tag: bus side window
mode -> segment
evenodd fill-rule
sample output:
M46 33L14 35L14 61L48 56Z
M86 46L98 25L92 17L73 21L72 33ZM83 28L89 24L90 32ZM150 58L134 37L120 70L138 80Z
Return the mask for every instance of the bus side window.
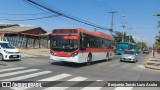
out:
M87 42L87 48L91 47L90 46L89 42L88 44Z
M105 48L108 48L109 44L108 46L108 40L105 40Z
M105 48L104 41L102 39L101 44L101 48Z

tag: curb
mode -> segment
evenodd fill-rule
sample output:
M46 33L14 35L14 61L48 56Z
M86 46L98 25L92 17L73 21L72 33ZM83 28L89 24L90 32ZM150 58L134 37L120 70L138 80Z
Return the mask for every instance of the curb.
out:
M158 68L147 65L148 63L152 57L150 56L153 54L151 54L145 59L147 59L145 63L144 64L145 68L156 70L160 70L160 68Z
M147 65L147 63L143 65L145 66L145 67L149 69L160 70L160 68L158 68Z
M160 70L160 68L156 68L148 66L146 62L146 64L144 66L149 69L158 70Z

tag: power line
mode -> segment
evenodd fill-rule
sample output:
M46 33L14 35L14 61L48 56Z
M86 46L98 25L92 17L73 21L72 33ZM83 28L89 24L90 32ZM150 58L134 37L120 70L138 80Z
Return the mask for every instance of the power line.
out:
M95 6L100 8L106 11L109 11L110 8L111 11L115 11L114 8L113 8L108 4L102 0L90 0L91 3L95 5ZM127 27L127 25L130 29L131 27L132 26L128 23L126 19L122 18L123 17L118 11L117 14L124 22L127 22L126 24L128 24L124 26ZM121 23L120 20L119 23ZM116 19L116 21L117 21L117 20ZM122 23L122 25L123 25L123 24Z
M104 5L95 0L93 1L94 0L89 0L90 4L91 3L95 6L106 11L110 11L104 7Z
M26 15L42 15L47 13L38 13L26 14L28 13L24 14L25 13L21 14L23 13L19 14L21 13L18 14L8 13L0 13L2 15L15 15L19 16Z
M51 15L53 16L48 16L35 18L23 19L0 19L0 20L13 21L25 21L36 20L40 19L49 18L57 17L59 15L55 16Z
M85 24L90 26L94 26L93 27L105 30L109 30L109 29L96 24L83 20L79 18L75 17L71 15L69 15L65 13L59 11L49 7L47 7L48 5L47 6L43 5L44 3L43 2L39 0L38 2L31 0L24 0L31 4L35 6L37 6L47 11L48 11L53 14L53 13L57 15L59 15L72 20Z
M51 13L46 10L39 7L31 3L28 3L27 0L24 0L24 1L32 6L33 6L43 11L44 12L46 12L46 14L52 15L56 15L52 13ZM66 18L57 17L57 19L58 19L65 22L71 23L77 25L76 23L70 21L65 19ZM47 3L44 2L42 3L49 7ZM52 6L52 7L56 8L57 7ZM62 11L62 10L61 9L61 11Z

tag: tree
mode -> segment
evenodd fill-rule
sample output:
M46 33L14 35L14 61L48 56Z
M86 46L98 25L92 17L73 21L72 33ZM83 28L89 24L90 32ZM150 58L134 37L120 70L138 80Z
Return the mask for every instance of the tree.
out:
M131 35L127 35L126 32L117 32L112 36L115 38L115 42L122 42L123 37L124 38L124 42L129 42L130 40L131 43L135 43L135 41Z
M117 32L112 36L115 38L115 42L121 42L123 37L123 33L121 32Z
M142 47L140 48L143 49L148 48L147 44L144 42L138 42L138 45Z
M155 47L157 49L157 53L158 51L160 54L160 32L159 30L159 35L154 38L156 38ZM160 21L158 21L158 23L157 28L160 29ZM156 14L153 16L160 16L160 14Z
M132 36L130 38L130 42L135 43L136 43Z

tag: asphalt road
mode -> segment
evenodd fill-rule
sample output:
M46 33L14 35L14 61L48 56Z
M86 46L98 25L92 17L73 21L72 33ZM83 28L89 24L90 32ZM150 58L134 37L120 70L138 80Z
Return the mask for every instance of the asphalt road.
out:
M138 61L137 63L123 62L119 62L120 56L115 56L112 60L108 61L103 61L93 62L91 65L87 66L84 64L66 63L54 61L50 61L49 57L23 57L21 61L0 61L0 81L4 80L4 81L8 80L19 81L17 80L27 81L50 80L48 79L53 80L49 77L52 77L56 80L60 80L65 81L69 80L70 81L95 81L99 80L106 81L160 81L160 71L154 70L149 69L145 68L143 64L146 62L148 54L139 54L138 57ZM82 87L55 87L49 88L45 87L47 88L27 88L27 90L31 90L35 89L40 90L40 89L51 90L60 90L64 89L69 90L74 90L78 89L79 90L81 89L88 90L116 90L160 90L160 88L158 87L90 87L86 88ZM22 88L10 88L11 89L20 90L24 90ZM0 90L8 90L9 88L0 88ZM64 84L66 83L61 83Z

